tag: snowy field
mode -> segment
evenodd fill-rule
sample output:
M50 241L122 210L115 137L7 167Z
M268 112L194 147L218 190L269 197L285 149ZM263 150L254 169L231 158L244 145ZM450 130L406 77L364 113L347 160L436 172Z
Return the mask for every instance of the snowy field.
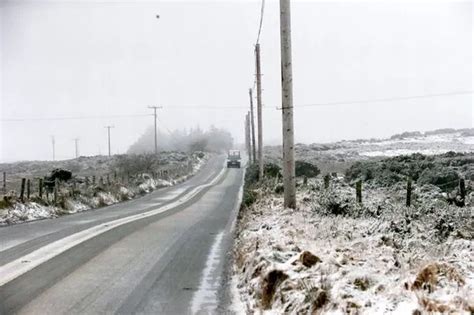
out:
M422 133L406 133L383 140L344 141L326 144L296 145L296 159L312 163L320 168L322 174L303 185L302 178L298 178L297 196L298 206L297 210L285 209L278 181L274 178L267 178L263 186L249 187L256 198L254 203L241 209L234 248L234 268L233 287L242 310L248 314L474 314L474 212L473 171L474 133L472 129L459 131L450 130ZM455 206L452 198L459 194L459 178L466 178L467 192L464 207ZM281 147L266 147L265 156L267 161L281 165ZM412 206L406 207L406 174L414 174ZM358 176L364 176L362 204L356 202L353 179ZM322 176L333 173L329 186L324 188ZM425 154L426 158L408 156L414 153ZM466 152L461 155L451 152Z
M298 210L283 209L281 196L267 188L259 191L260 198L254 205L242 211L236 235L234 281L241 301L246 307L246 313L287 314L426 314L430 313L471 314L474 310L474 242L473 206L468 203L464 209L443 203L441 194L433 193L426 195L416 187L415 193L422 202L415 208L404 208L402 194L388 189L366 188L364 195L365 201L363 207L355 203L354 190L340 179L334 179L327 191L319 180L298 189ZM336 205L340 206L341 214L336 214Z
M343 171L347 168L347 164L354 161L402 155L407 155L415 153L421 153L429 155L442 154L450 151L455 152L474 152L474 129L466 129L468 130L447 133L437 132L423 134L402 136L394 136L389 139L356 140L331 143L295 144L296 155L300 158L311 161L317 164L324 171ZM273 161L277 157L281 156L281 146L274 146L272 147L266 147L265 153L267 160Z

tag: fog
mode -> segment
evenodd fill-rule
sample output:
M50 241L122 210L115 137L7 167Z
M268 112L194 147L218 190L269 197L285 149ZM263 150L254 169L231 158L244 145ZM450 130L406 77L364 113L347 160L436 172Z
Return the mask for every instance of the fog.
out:
M158 128L164 133L177 129L214 126L227 129L238 143L244 139L244 117L249 103L248 92L254 81L254 47L259 23L260 1L40 1L1 1L1 53L0 160L52 159L51 136L55 135L57 159L74 158L74 138L79 138L80 155L107 154L107 125L112 125L112 153L124 153L153 123L151 105L162 106L158 111ZM341 2L293 1L292 9L293 60L296 142L325 142L346 139L381 137L408 130L426 130L448 127L458 128L473 127L473 94L466 94L340 105L297 107L303 105L403 97L473 90L473 7L471 2ZM266 1L261 39L264 115L264 139L267 144L279 143L281 138L280 85L279 9L277 1Z

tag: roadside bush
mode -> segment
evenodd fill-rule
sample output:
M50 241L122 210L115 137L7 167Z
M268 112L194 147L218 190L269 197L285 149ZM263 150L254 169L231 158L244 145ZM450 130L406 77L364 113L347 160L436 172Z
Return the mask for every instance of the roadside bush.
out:
M264 166L264 176L266 177L270 177L275 178L273 177L281 176L281 169L277 164L271 163L265 163Z
M201 151L197 151L193 153L197 156L197 157L201 159L205 157L205 153Z
M431 184L439 187L444 191L450 191L457 187L459 181L459 177L458 173L454 170L446 167L439 166L429 169L425 169L421 174L417 182L420 185Z
M14 203L13 199L8 197L9 196L4 196L3 199L0 199L0 209L3 209L10 208Z
M248 166L247 167L245 175L244 184L245 188L246 187L250 185L255 184L258 180L258 175L259 171L258 166L257 164L251 164Z
M125 173L135 174L147 172L151 172L155 168L158 163L157 155L151 154L128 154L126 155L122 155L118 157L115 167L122 172Z
M246 170L245 179L245 185L249 185L254 184L258 182L259 168L257 163L248 166ZM272 163L265 163L264 166L264 176L267 177L274 178L281 175L281 168L276 164Z
M258 181L259 169L258 164L250 164L246 170L244 182L244 189L243 194L242 207L247 207L253 204L257 200L256 185ZM268 178L274 178L280 175L280 170L281 170L279 166L273 163L264 163L264 176Z
M243 193L242 204L243 207L248 207L257 201L257 194L254 190L247 188L245 188Z
M315 177L320 174L320 169L315 165L304 161L298 160L296 161L295 162L295 174L297 177L306 176L307 178L311 178Z
M447 154L436 156L427 156L417 153L416 154L399 156L383 159L379 161L367 161L354 163L346 172L346 180L352 182L357 180L372 181L382 186L391 186L399 182L405 182L407 177L411 177L418 185L429 184L437 186L443 190L455 188L457 184L456 181L459 177L455 167L463 163L457 159L465 160L469 160L469 158L462 156Z
M343 215L341 216L347 215L351 213L351 203L349 199L339 195L334 191L328 193L323 195L319 201L321 207L320 211L324 214L329 215Z

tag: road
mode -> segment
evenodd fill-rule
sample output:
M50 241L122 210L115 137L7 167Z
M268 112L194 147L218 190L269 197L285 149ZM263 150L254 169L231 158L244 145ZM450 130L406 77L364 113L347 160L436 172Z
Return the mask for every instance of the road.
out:
M186 182L176 186L155 191L141 198L111 206L49 220L44 220L0 228L0 314L168 314L225 313L229 311L230 303L227 268L232 244L232 230L237 212L243 179L243 169L224 169L224 156L212 157L201 171Z

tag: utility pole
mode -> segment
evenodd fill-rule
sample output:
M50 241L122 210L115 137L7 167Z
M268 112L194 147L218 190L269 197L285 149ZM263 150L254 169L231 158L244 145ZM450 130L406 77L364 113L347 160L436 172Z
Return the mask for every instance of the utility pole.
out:
M256 64L256 70L257 92L257 117L258 123L257 121L258 127L257 125L258 131L258 151L259 173L259 180L263 180L263 170L264 166L263 157L263 141L262 110L261 87L261 78L260 55L260 45L261 44L257 43L255 48Z
M256 161L256 149L255 130L254 118L253 99L252 90L250 87L249 91L250 103L250 114L251 134L251 144L252 154L252 158L250 161L251 163L255 163Z
M73 139L75 143L75 157L78 158L79 156L78 146L79 138L74 138L76 139Z
M281 54L282 93L282 118L283 140L283 175L284 197L284 207L295 209L296 205L295 164L294 155L294 136L293 113L292 61L291 46L291 23L290 0L280 0L280 32Z
M154 110L154 152L156 156L158 154L157 137L157 109L161 108L163 107L154 106L150 106L147 108L150 108Z
M115 127L113 126L105 126L106 129L107 127L108 135L108 155L110 158L111 154L111 148L110 133L110 129Z
M54 135L51 136L52 146L52 151L53 161L55 161L55 139Z
M245 141L246 149L248 153L249 159L250 162L251 160L252 155L251 150L250 131L250 112L248 112L245 117Z

